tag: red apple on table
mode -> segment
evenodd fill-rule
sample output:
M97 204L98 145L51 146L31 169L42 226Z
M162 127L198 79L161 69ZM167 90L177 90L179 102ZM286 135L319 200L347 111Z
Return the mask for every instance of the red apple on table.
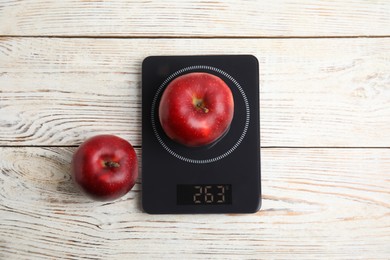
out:
M221 138L228 130L232 121L234 110L234 102L232 92L225 82L219 77L209 73L197 72L181 75L175 79L167 86L162 95L159 106L159 117L161 125L164 131L172 140L189 147L197 147L211 144Z
M112 135L99 135L86 140L81 144L73 156L71 168L74 181L86 194L95 199L103 201L114 200L124 195L131 190L135 183L138 175L138 164L135 151L131 144L122 138Z

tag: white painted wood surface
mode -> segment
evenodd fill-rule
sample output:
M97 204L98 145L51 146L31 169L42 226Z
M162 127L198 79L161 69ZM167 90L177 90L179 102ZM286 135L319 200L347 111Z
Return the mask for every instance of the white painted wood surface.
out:
M238 1L234 0L225 0L207 1L201 0L189 1L167 0L162 1L116 0L105 1L97 0L82 1L78 0L37 0L33 1L1 0L0 5L0 35L33 36L39 35L76 36L162 37L257 37L326 36L385 36L390 34L390 3L385 0L346 0L342 1L278 0L269 1L249 0Z
M0 234L0 259L306 259L390 259L390 103L390 3L386 1L229 1L80 1L26 1L0 0ZM77 145L90 136L102 133L118 134L133 143L141 157L141 62L147 55L238 54L255 54L260 61L261 139L263 205L260 213L247 215L150 215L143 213L141 205L142 173L133 190L121 199L108 203L94 202L83 196L73 185L69 170L70 159Z
M36 257L42 259L76 258L80 256L105 259L163 258L170 259L292 259L315 259L323 257L327 259L387 259L390 253L389 242L390 227L389 223L390 189L388 170L390 166L390 149L264 149L262 153L263 207L257 214L241 215L149 215L142 212L140 202L140 179L132 191L121 199L112 203L92 202L73 187L69 171L69 164L74 148L62 148L10 147L0 149L1 163L0 189L1 199L1 224L0 255L3 259Z
M150 55L232 54L249 53L256 55L260 63L261 139L263 146L295 146L302 147L313 146L336 147L390 147L390 73L390 38L335 39L146 39L63 39L41 38L4 38L0 43L0 68L2 72L0 78L2 105L0 116L1 145L75 145L91 135L108 132L123 135L135 145L140 145L140 115L141 107L140 77L142 59Z

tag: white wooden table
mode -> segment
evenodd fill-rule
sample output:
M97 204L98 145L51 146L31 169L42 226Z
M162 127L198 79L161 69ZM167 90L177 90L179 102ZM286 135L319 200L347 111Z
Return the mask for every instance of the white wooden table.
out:
M319 259L390 259L390 2L385 0L371 1L200 1L120 1L42 0L30 1L0 0L0 259ZM133 190L121 199L107 203L92 201L82 195L72 184L69 168L71 157L77 146L88 137L103 133L119 135L132 143L141 156L141 62L148 55L193 55L197 54L254 54L260 62L261 126L263 207L257 214L243 215L149 215L143 212L141 205L142 173Z

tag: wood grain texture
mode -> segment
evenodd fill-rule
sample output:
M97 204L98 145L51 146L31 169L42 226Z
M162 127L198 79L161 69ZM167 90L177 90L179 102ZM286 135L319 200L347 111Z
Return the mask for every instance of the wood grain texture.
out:
M141 63L146 56L153 55L239 54L247 53L256 55L260 63L261 141L263 146L323 147L390 147L390 39L385 38L335 39L107 39L7 38L0 38L0 145L6 146L23 145L75 145L95 134L110 133L124 136L136 146L140 146L141 118Z
M0 35L34 36L38 35L79 36L164 37L283 37L301 36L305 37L332 36L377 36L390 35L390 4L387 0L367 1L356 0L336 1L283 0L271 1L258 1L254 0L244 1L227 0L223 1L177 1L173 0L161 1L122 1L118 0L104 1L86 1L78 0L48 1L44 0L32 1L2 0L0 4Z
M93 202L81 194L73 185L69 171L69 164L75 148L59 148L9 147L0 149L0 231L2 235L0 242L0 259L77 259L81 257L97 259L202 259L207 258L222 259L387 259L390 255L390 181L388 173L390 166L390 149L262 149L263 209L256 214L242 215L150 215L143 213L140 203L141 176L131 192L115 202Z

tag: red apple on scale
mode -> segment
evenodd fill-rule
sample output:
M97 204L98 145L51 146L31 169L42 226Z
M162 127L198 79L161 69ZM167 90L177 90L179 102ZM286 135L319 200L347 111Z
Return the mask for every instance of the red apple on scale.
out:
M161 125L164 131L172 140L189 147L197 147L211 144L223 136L228 130L233 118L234 110L234 102L232 92L225 82L219 77L209 73L199 72L195 72L181 75L175 79L167 86L162 95L159 106L159 117Z
M76 183L86 194L95 199L103 201L114 200L126 194L135 184L138 174L138 164L135 151L131 144L122 138L112 135L99 135L88 139L82 143L73 156L71 166L73 178Z

